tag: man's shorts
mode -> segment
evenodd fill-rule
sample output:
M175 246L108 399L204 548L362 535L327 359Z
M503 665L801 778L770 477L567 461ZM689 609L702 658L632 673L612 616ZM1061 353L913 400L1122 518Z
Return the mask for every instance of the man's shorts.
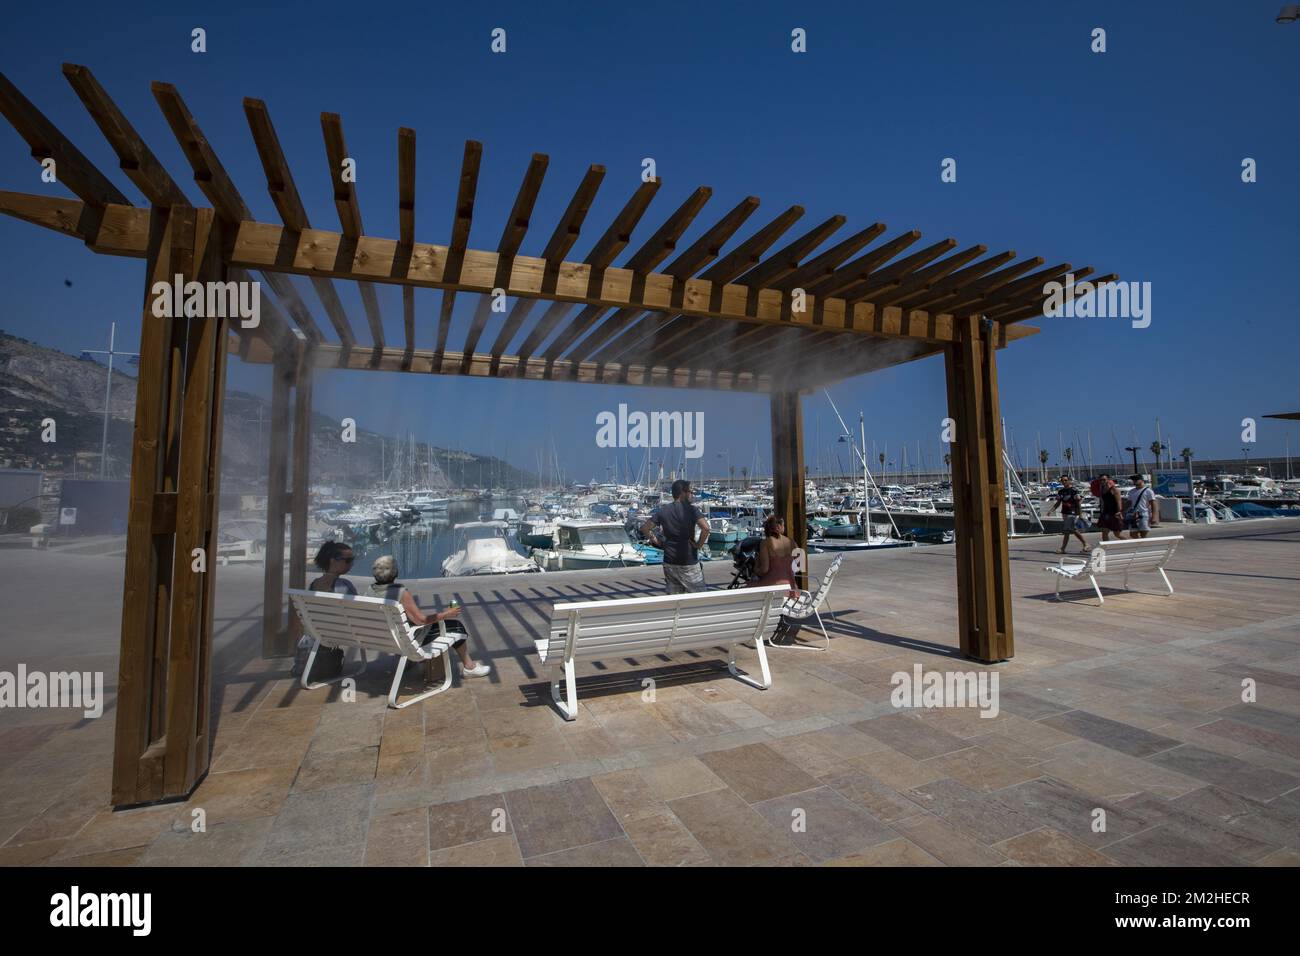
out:
M668 594L676 594L706 591L702 570L699 564L689 565L672 565L664 563L663 568Z
M1089 530L1090 526L1090 522L1084 516L1070 514L1063 516L1063 527L1065 532L1081 532Z
M1101 515L1098 520L1098 524L1103 528L1116 533L1123 531L1123 522L1118 514L1111 513Z
M1126 524L1131 530L1145 532L1150 531L1149 516L1146 512L1131 512L1126 517Z

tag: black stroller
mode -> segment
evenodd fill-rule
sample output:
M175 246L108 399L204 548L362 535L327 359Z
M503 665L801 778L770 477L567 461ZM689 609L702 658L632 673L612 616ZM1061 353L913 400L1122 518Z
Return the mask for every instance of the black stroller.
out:
M733 577L726 589L733 589L743 587L760 576L757 571L757 557L762 540L761 536L749 536L739 541L728 551L733 557Z

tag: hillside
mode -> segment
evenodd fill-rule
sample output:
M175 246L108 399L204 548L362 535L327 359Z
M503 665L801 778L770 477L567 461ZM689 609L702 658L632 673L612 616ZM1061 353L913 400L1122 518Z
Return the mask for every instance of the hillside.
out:
M0 330L0 467L33 468L66 475L98 472L107 366L33 343ZM312 419L312 482L362 487L379 483L385 470L390 478L442 488L495 484L506 487L522 487L535 483L536 477L495 458L415 443L413 456L410 442L358 428L355 444L340 443L338 422L316 413ZM267 449L271 436L269 401L245 392L228 390L225 397L222 454L223 482L227 491L256 490L264 483ZM125 477L129 471L136 387L135 378L114 369L108 447L110 476ZM57 442L42 442L41 421L52 417L57 423Z

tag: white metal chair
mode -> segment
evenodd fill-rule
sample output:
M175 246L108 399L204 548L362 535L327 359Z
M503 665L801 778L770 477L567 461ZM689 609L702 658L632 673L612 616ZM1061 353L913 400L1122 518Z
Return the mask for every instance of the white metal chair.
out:
M819 611L823 606L827 606L830 614L827 600L832 583L840 568L844 555L840 554L836 556L817 586L815 593L801 589L796 597L788 598L781 611L783 622L787 623L814 617L826 642L824 647L794 643L784 645L776 644L769 640L770 646L821 650L830 650L830 641Z
M445 655L462 634L448 632L444 621L438 621L438 637L423 646L416 637L424 628L411 624L400 602L374 597L288 589L288 594L307 634L315 640L300 683L305 689L314 690L359 673L367 667L366 651L399 655L388 701L390 707L401 709L447 690L452 684L452 662L446 659L444 680L441 685L398 703L399 690L407 661L425 662ZM363 656L362 668L351 675L340 675L329 680L312 683L309 676L321 645L340 648L357 647Z

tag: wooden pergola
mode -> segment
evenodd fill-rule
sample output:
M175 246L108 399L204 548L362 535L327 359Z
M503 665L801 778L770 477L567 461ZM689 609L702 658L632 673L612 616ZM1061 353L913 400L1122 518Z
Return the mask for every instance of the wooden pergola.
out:
M1 73L0 109L40 161L54 159L58 179L75 197L0 191L0 211L79 239L96 252L146 260L128 526L112 800L120 806L185 796L207 772L214 573L193 571L196 549L215 554L224 373L228 354L273 366L272 416L283 441L273 441L269 470L263 653L288 656L295 636L285 614L283 554L286 513L290 518L289 580L305 587L311 394L314 368L323 368L743 391L769 395L776 508L800 545L806 544L801 395L830 382L939 353L945 357L949 411L955 423L953 471L961 651L974 660L994 663L1014 656L995 350L1039 330L1016 323L1042 315L1046 282L1089 278L1094 270L1001 253L947 239L911 251L921 238L915 229L886 239L880 222L832 242L846 220L838 215L788 239L804 208L794 205L729 247L760 202L748 196L682 250L677 247L712 195L707 186L693 192L616 267L662 183L641 181L581 261L568 260L607 170L589 166L539 256L520 253L548 165L547 155L532 155L496 248L469 248L483 146L467 141L446 245L416 241L416 133L399 128L396 198L401 234L389 239L365 234L356 186L341 174L348 152L339 115L322 112L320 121L339 222L336 230L312 227L264 101L245 98L244 110L280 222L257 222L181 96L171 84L154 83L151 90L209 205L194 205L87 68L65 63L62 71L148 205L136 206ZM199 282L260 281L268 290L256 329L220 317L154 318L151 287L176 275ZM403 287L403 341L386 341L376 283ZM454 300L459 293L480 296L460 350L448 349ZM334 283L356 281L370 339L360 339ZM495 340L484 340L494 289L514 301ZM414 289L442 289L438 318L417 322ZM320 309L309 307L289 275L308 277ZM416 346L431 331L432 349Z

